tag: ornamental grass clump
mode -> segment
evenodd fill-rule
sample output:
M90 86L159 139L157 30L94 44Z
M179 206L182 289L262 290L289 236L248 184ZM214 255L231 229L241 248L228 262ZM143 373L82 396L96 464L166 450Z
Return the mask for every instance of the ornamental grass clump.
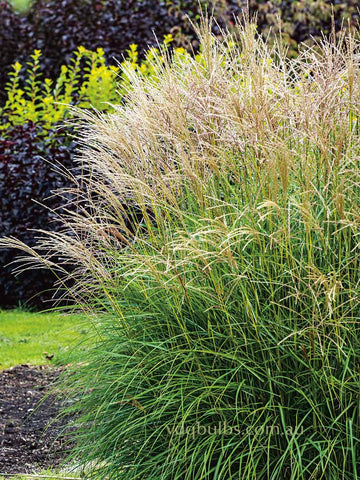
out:
M44 235L38 247L50 253L39 260L61 273L63 267L52 263L53 255L60 254L75 265L73 294L79 306L92 315L99 340L74 369L65 387L69 395L78 399L72 408L81 414L76 423L77 448L74 453L89 478L160 480L297 479L353 480L359 477L360 397L360 245L360 135L360 70L356 54L360 46L356 34L324 42L315 51L305 46L297 59L288 60L281 44L270 47L258 38L251 23L218 41L205 26L200 33L202 52L195 58L181 51L164 62L153 58L154 73L149 78L130 70L131 84L125 102L110 114L84 116L82 131L81 176L77 182L80 202L63 215L64 232ZM19 246L18 242L7 239L7 244Z

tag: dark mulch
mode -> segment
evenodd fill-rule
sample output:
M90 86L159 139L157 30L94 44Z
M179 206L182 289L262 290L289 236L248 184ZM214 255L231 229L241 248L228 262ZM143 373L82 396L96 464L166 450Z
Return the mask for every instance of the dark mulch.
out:
M61 425L60 421L53 422L60 408L60 400L55 397L48 397L39 405L48 392L49 386L60 376L61 370L43 366L37 367L25 365L22 365L0 372L0 473L30 473L43 468L56 467L64 458L65 439L59 436Z

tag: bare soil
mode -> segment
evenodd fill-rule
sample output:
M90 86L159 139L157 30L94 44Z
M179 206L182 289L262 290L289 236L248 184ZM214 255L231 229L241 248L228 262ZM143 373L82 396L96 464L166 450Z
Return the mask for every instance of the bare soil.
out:
M61 370L45 366L36 367L28 365L22 365L0 372L0 473L14 474L19 473L33 473L44 468L55 468L64 458L66 438L59 436L63 425L70 419L60 420L56 418L61 406L59 398L48 395L49 388L60 375Z

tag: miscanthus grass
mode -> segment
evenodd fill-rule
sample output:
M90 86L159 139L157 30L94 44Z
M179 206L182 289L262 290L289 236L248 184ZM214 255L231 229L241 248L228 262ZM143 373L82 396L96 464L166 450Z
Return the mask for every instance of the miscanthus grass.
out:
M85 117L82 127L81 176L77 178L77 200L64 217L64 233L43 234L38 247L49 252L44 258L12 239L2 242L28 250L40 261L61 273L63 265L52 263L53 255L76 265L71 293L80 307L98 316L96 326L101 339L73 371L65 389L78 399L77 448L74 454L83 463L86 477L128 480L300 479L353 480L359 478L360 447L360 342L359 331L360 309L360 146L359 127L360 103L360 75L357 33L321 44L315 49L304 47L297 59L288 60L280 44L271 48L257 37L252 25L247 24L218 42L205 26L200 34L203 53L194 58L179 50L173 58L152 58L154 74L146 79L139 72L128 70L131 83L125 102L113 114Z

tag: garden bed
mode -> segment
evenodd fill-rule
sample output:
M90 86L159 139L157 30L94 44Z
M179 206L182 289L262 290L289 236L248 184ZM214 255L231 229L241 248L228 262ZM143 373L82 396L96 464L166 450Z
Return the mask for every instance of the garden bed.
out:
M64 459L65 439L59 435L62 425L61 421L53 421L60 409L60 400L53 396L46 397L49 387L59 376L61 369L56 369L45 366L20 365L0 372L0 473L31 473L45 467L55 467Z

